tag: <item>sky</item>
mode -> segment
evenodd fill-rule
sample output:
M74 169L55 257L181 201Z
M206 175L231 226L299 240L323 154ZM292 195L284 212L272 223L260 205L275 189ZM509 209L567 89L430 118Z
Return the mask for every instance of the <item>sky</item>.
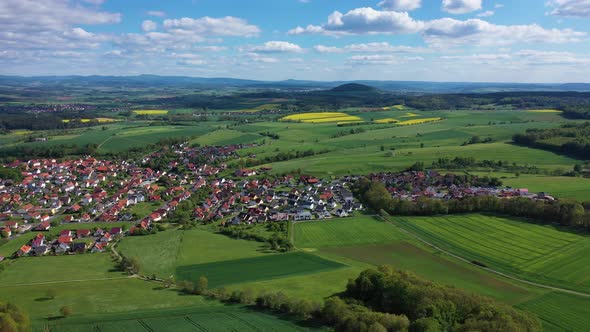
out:
M226 77L265 80L295 79L328 81L341 80L385 80L491 82L590 82L590 0L192 0L0 0L0 75L116 75L121 76L147 74L204 77Z

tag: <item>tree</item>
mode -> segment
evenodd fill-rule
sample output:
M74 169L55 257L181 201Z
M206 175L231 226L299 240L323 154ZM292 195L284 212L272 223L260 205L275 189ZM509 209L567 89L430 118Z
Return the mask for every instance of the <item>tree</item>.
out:
M207 291L208 285L208 280L205 276L201 276L198 280L198 281L195 288L195 293L199 295L202 294Z
M23 332L31 330L30 320L28 314L18 307L10 303L6 303L0 302L0 332Z
M175 284L174 277L172 276L169 277L164 279L163 284L163 285L165 288L169 288L173 285Z
M64 306L60 308L60 313L61 313L63 317L67 317L71 315L73 312L72 308L69 306Z

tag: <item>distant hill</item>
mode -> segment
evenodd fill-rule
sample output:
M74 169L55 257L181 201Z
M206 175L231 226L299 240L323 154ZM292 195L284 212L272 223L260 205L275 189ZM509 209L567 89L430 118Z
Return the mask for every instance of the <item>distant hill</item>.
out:
M357 92L366 93L377 93L380 91L379 90L373 87L367 85L356 83L347 83L349 84L344 84L331 89L329 90L332 92L341 92L348 93L352 92L359 93Z

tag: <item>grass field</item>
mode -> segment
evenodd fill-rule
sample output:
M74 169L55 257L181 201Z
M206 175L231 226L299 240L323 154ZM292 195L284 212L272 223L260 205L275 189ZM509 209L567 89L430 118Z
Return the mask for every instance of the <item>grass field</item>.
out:
M393 218L397 223L422 237L466 258L480 262L490 267L534 281L582 291L590 291L590 241L588 237L557 230L550 226L544 226L503 218L477 215L470 215L435 217L399 217Z
M138 237L128 237L119 243L118 248L121 253L129 257L137 257L141 264L141 272L146 275L154 274L160 277L167 277L175 273L177 267L202 264L268 255L263 252L260 243L249 241L231 239L225 236L216 234L206 231L196 229L188 231L172 230L164 231L152 236Z
M306 331L311 329L298 326L289 321L280 319L272 315L255 311L239 306L223 306L209 301L208 306L201 305L199 306L160 310L145 310L131 313L110 315L73 317L47 324L54 331L59 332L82 331L103 331L107 332L114 331L145 332L170 331Z
M323 259L317 256L301 252L294 253L271 255L259 257L217 262L205 264L182 266L178 267L175 275L178 280L187 280L196 281L201 276L205 276L208 278L210 287L214 288L227 285L244 283L252 281L273 279L298 275L307 275L339 268L344 266L329 260Z
M354 218L338 219L325 221L303 222L295 224L295 233L294 237L296 246L300 248L317 248L329 246L338 246L360 244L381 243L393 241L400 239L404 236L396 231L394 227L390 224L376 219L372 217L352 217Z

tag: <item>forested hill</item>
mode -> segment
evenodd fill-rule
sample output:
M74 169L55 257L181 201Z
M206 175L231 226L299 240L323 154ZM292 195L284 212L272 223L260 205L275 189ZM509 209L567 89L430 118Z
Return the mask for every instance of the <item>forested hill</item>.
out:
M514 135L513 141L518 144L565 154L584 160L590 160L590 122L579 124L567 124L558 128L548 129L529 129L523 134Z

